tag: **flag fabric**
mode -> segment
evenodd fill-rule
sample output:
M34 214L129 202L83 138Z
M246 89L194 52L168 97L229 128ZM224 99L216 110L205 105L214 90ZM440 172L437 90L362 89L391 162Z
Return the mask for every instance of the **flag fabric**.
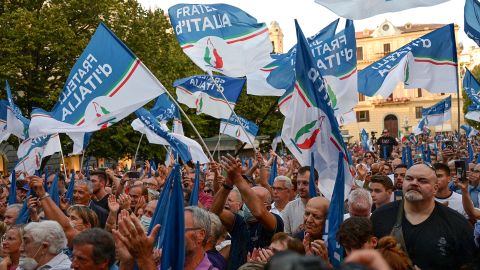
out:
M285 61L288 55L289 54L271 54L270 57L269 64L253 72L246 75L247 81L247 94L251 95L264 96L282 96L286 91L286 89L280 89L275 87L268 83L267 79L271 72L279 66L280 61Z
M10 181L11 181L10 185L8 201L8 205L11 205L16 203L16 185L17 183L16 178L16 174L14 169L11 173L11 177Z
M239 116L232 115L229 119L222 119L220 123L220 133L230 136L239 140L245 143L249 144L253 143L258 132L258 126L244 118Z
M276 178L278 174L277 169L278 164L277 163L277 156L275 156L273 160L273 161L270 172L268 182L271 187L273 186L275 178Z
M184 135L183 127L180 112L178 108L165 92L158 97L154 106L150 111L161 123L165 123L170 120L173 120L173 127L172 129L174 133Z
M29 209L27 205L28 200L24 200L22 207L18 214L16 221L16 224L26 224L28 221L30 216L29 211ZM31 195L33 191L31 190L29 190L26 196L26 198L27 198Z
M60 197L58 187L58 181L59 177L58 173L56 173L51 185L51 186L48 192L49 193L51 198L55 203L58 207L60 204Z
M10 135L10 134L7 129L7 120L8 102L4 100L0 100L0 143L8 139Z
M469 125L467 124L463 124L462 123L461 128L464 130L467 137L468 138L474 136L476 136L478 134L478 130L477 130Z
M135 113L138 118L132 122L132 127L136 130L145 134L149 142L166 145L168 143L184 162L195 161L193 162L199 161L201 164L208 163L208 159L200 146L197 142L182 135L171 133L164 127L160 124L152 114L144 108L140 108Z
M380 14L391 12L395 12L418 7L423 7L437 5L449 0L404 0L400 1L370 0L366 1L352 0L315 0L315 2L327 8L339 16L353 20L359 20L371 17Z
M472 163L475 159L475 156L473 148L470 142L467 143L468 159L468 163Z
M351 110L345 113L341 114L336 114L337 121L340 126L357 122L356 116L356 112L352 109Z
M15 167L15 171L19 172L23 172L29 175L33 175L35 171L40 169L41 163L43 158L52 155L57 152L61 151L60 139L58 134L53 134L34 138L30 138L23 141L20 145L17 151L17 155L19 159L18 163Z
M480 4L478 0L466 0L464 10L464 30L468 37L475 41L479 47L480 45Z
M199 195L200 191L200 163L197 161L195 165L195 172L194 181L194 185L191 192L189 200L189 205L192 206L198 206Z
M258 23L256 19L237 7L225 4L178 4L169 8L168 12L177 40L185 54L199 67L210 74L214 71L233 77L242 77L268 64L269 54L273 51L266 23Z
M32 114L32 119L29 132L31 137L51 134L59 132L66 133L75 141L74 137L83 137L85 132L91 132L106 128L114 124L166 91L164 87L132 52L129 48L116 37L104 24L100 23L89 43L74 65L68 77L58 102L50 113L40 109L33 109Z
M422 108L422 117L425 117L429 126L441 125L442 124L446 121L450 120L451 118L451 95L443 100L432 106L427 108Z
M367 131L363 128L362 127L360 138L361 136L361 143L364 150L365 151L370 151L370 149L369 144L370 146L369 140L369 136Z
M216 118L229 118L235 106L245 83L245 79L235 78L231 78L223 76L216 76L200 75L176 80L173 85L176 89L177 98L178 102L185 104L190 108L196 108L197 114L204 113ZM214 85L214 80L218 84ZM221 88L217 90L217 85Z
M19 108L15 104L11 93L11 89L7 80L6 83L5 88L7 95L8 102L7 111L7 132L12 134L23 140L27 139L29 136L29 130L30 120L23 116Z
M71 175L70 183L69 183L67 191L65 197L70 204L74 203L73 202L73 194L75 182L75 172L73 171Z
M467 114L465 114L465 118L479 122L480 122L480 84L474 77L468 69L464 69L466 70L463 81L463 87L468 97L472 102L472 103L468 108Z
M274 152L276 152L276 150L279 142L280 144L281 142L281 132L277 132L277 133L273 140L272 141L271 147Z
M343 167L344 165L344 153L339 151L338 158L338 167L337 171L338 173L336 177L333 193L330 205L329 205L327 221L328 219L328 236L327 240L328 254L330 261L334 267L339 267L339 266L343 259L343 248L336 240L336 235L339 228L343 221L344 213L345 189L344 190L346 176L344 173L345 171Z
M317 194L315 184L315 168L314 163L315 165L314 158L314 154L312 151L311 156L310 168L309 183L309 197L312 198L317 196Z
M85 152L86 149L90 141L93 134L93 132L87 132L83 133L80 133L70 137L73 141L73 149L72 153L69 154L72 155L79 155Z
M406 89L424 88L433 93L455 93L457 90L457 57L456 44L453 24L449 24L412 41L390 54L360 71L358 77L358 91L367 96L372 96L379 95L386 97L392 93L399 82L403 82Z
M357 71L356 48L355 29L352 21L347 19L345 29L333 36L321 35L320 38L309 41L309 45L316 67L323 77L326 89L330 99L331 105L338 116L351 111L358 102L358 96L351 93L357 92ZM278 67L271 72L267 80L271 84L276 88L293 89L295 82L295 73L294 69L297 50L293 50L290 54L291 61L282 61ZM287 91L285 96L279 104L282 112L287 110L281 106L288 106L285 100L289 100L287 96L294 91Z
M318 172L322 172L322 181L319 181L319 190L327 199L331 199L334 185L337 174L337 155L339 151L344 153L345 163L344 168L348 171L345 186L346 192L349 192L352 181L352 175L349 170L349 163L345 144L341 135L331 104L324 81L313 59L310 49L300 28L296 21L297 37L296 62L295 68L296 76L295 90L290 101L289 112L285 118L282 130L282 140L299 162L301 166L306 166L310 165L310 156L313 152L315 156L315 168Z

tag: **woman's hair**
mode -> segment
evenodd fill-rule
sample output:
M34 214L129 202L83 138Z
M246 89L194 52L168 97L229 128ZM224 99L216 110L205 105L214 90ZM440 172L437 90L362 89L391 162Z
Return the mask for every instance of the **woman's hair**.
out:
M379 240L377 245L377 249L389 265L392 270L405 270L412 269L413 264L408 256L400 247L394 237L390 236L385 236Z
M97 214L92 210L86 206L82 205L74 205L70 207L69 207L67 211L68 215L69 214L74 211L81 219L84 224L89 224L91 228L97 227L99 226L99 222Z

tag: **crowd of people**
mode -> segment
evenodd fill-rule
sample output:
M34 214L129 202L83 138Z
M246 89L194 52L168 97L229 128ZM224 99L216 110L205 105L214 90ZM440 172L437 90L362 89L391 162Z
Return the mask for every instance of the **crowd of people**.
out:
M393 139L386 130L367 152L359 142L349 146L355 174L350 193L345 195L345 215L336 235L336 240L344 250L345 257L339 269L480 269L480 165L468 155L467 137L453 134L439 137L424 135L414 141ZM161 164L153 171L148 161L138 171L141 175L124 172L118 168L90 168L88 172L78 171L72 175L25 176L17 175L14 203L9 203L11 180L6 174L0 188L0 258L0 269L143 269L159 269L162 253L154 242L161 227L151 223L161 194L172 166ZM301 166L292 156L271 151L268 155L257 152L250 163L229 155L201 167L197 206L188 206L195 183L195 168L186 164L182 166L182 182L185 204L184 212L185 230L185 269L333 269L328 253L326 233L330 201L317 188L315 197L309 191L311 170L309 166ZM411 146L414 164L403 164L402 159L402 147ZM57 203L47 191L56 180L61 201ZM467 160L466 177L459 173L456 160ZM24 202L28 209L26 224L18 224ZM73 200L69 200L66 195L70 180L74 179ZM275 161L277 168L277 175L269 185L270 173ZM315 170L313 178L318 188L318 181L322 181L322 173ZM472 145L478 148L476 138L470 138ZM429 156L428 162L424 161L426 152Z

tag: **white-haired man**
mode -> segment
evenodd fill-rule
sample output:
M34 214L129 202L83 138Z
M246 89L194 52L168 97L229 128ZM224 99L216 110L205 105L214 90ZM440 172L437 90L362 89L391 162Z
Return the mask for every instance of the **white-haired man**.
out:
M273 200L272 207L270 212L275 214L280 215L285 208L289 201L291 191L293 187L292 183L289 177L281 175L275 178L272 187L271 186Z
M26 270L44 269L59 270L70 270L71 262L68 256L62 252L67 246L67 240L64 231L58 222L54 221L43 221L41 222L30 222L25 228L25 232L23 236L23 242L21 250L26 256L20 263L19 268Z
M370 193L368 190L361 188L357 188L349 194L347 203L348 205L348 214L345 214L344 219L355 216L358 217L370 217L373 201Z

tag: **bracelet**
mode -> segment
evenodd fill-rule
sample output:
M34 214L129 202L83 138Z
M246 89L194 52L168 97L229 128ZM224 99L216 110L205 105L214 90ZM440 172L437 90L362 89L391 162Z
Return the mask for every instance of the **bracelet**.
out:
M224 183L222 184L223 188L224 188L228 190L233 190L233 185L228 185Z
M50 197L49 193L45 193L42 197L39 198L40 201L46 198Z

